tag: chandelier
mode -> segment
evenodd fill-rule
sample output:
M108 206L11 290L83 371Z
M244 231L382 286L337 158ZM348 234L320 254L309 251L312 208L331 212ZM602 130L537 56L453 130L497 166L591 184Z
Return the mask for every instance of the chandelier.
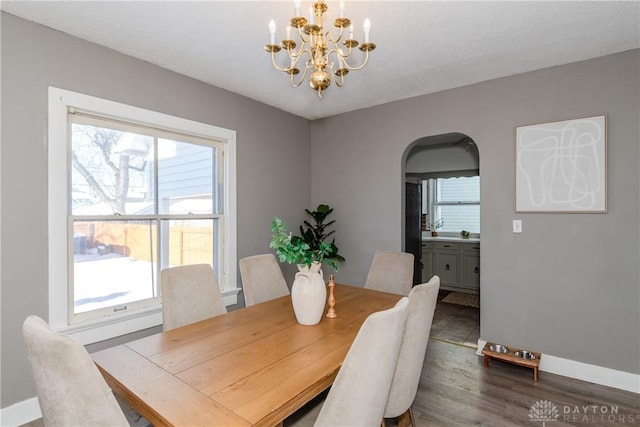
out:
M337 86L342 87L348 73L362 68L368 63L369 53L377 46L369 41L371 24L368 18L364 20L364 43L354 40L353 27L349 18L344 17L344 2L339 2L339 17L335 19L333 25L340 30L336 36L323 28L323 17L328 8L323 0L317 0L309 10L309 20L300 15L300 0L294 0L295 14L286 28L286 37L279 44L275 44L276 25L273 19L269 22L270 43L264 46L266 51L271 53L273 66L278 70L289 74L291 85L296 88L304 81L308 71L312 70L309 79L310 88L317 91L318 97L322 99L322 91L330 86L333 74ZM276 54L283 49L287 53L289 64L283 68L276 63ZM356 47L364 53L364 58L359 65L354 65L351 55ZM292 29L298 33L300 45L291 38Z

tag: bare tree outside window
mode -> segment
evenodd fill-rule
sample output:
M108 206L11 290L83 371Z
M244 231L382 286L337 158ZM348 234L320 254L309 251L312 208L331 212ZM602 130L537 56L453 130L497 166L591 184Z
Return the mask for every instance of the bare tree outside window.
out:
M153 137L101 127L73 123L72 128L73 133L71 159L73 168L72 179L73 202L72 207L74 214L105 214L104 209L96 210L98 204L109 207L112 214L136 213L127 211L128 202L143 202L150 197L150 181L151 171L147 159L148 153L153 145Z

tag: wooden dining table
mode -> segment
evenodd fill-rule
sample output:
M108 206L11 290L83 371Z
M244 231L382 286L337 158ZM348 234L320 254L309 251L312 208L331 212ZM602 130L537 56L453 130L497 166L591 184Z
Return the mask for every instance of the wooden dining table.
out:
M155 426L275 426L331 385L360 327L368 315L394 306L401 296L347 285L335 285L336 318L323 317L317 325L305 326L297 323L289 295L279 298L93 353L92 358L112 389Z

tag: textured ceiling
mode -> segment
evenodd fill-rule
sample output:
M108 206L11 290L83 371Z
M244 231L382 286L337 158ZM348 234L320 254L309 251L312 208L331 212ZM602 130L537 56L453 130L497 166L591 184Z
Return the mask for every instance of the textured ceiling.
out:
M67 33L307 118L314 119L496 78L591 58L640 47L640 1L616 2L515 1L501 2L364 1L346 0L344 14L354 20L355 38L362 40L361 24L367 16L372 22L371 41L378 45L365 68L350 73L343 89L333 85L325 92L321 101L305 82L299 88L291 88L286 74L276 71L263 47L269 40L267 24L271 18L278 24L277 40L283 38L285 25L293 14L293 1L38 1L2 1L0 6L4 11ZM327 1L329 23L337 16L338 1ZM303 10L307 10L311 2L302 1Z

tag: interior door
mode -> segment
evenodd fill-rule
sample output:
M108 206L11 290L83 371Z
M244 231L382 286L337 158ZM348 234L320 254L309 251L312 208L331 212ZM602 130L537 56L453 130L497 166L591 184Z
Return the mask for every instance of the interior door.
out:
M405 189L405 252L414 254L414 267L413 284L420 284L422 272L421 263L421 210L422 206L421 195L421 185L416 183L405 182Z

